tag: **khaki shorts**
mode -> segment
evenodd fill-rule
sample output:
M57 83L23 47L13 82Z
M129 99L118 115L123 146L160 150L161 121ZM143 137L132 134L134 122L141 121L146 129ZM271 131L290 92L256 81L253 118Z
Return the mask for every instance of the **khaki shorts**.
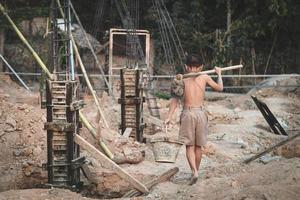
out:
M184 108L180 117L180 125L179 136L179 140L183 141L186 145L190 145L203 146L207 143L208 125L208 117L206 112L202 107L198 108L189 107L185 108Z

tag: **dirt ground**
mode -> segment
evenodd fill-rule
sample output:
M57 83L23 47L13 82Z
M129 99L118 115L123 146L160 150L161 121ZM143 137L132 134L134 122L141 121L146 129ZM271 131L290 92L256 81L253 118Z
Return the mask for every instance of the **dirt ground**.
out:
M300 195L300 138L248 164L243 164L243 161L260 151L285 138L274 134L253 102L250 97L250 93L245 95L220 93L207 93L205 106L209 117L209 141L205 148L199 174L199 179L196 184L189 186L190 170L185 157L185 148L181 147L175 163L159 163L155 161L150 142L140 144L117 134L120 121L120 105L114 102L111 97L104 94L100 100L108 121L113 132L105 129L102 122L100 125L101 137L115 155L121 155L129 159L135 156L137 152L144 152L145 158L137 164L122 164L121 167L142 182L147 182L175 166L179 167L179 171L171 180L154 186L148 195L137 197L132 199L231 199L242 200L260 199L264 200L279 199L298 199ZM45 110L40 109L38 92L28 92L13 82L6 76L0 76L0 199L79 199L120 197L132 188L128 183L120 178L111 170L83 150L82 154L87 156L90 163L88 167L92 175L93 179L82 178L85 186L81 193L76 193L66 189L44 188L47 181L47 172L42 169L42 164L46 162L46 132L42 129L45 121ZM266 103L284 128L290 134L295 134L300 128L300 119L299 90L281 90L274 88L252 90L251 93ZM144 135L148 139L165 136L177 139L180 110L178 110L174 122L166 134L163 130L153 135ZM84 100L87 105L83 110L90 122L97 128L95 107L90 96L86 95ZM168 110L168 101L159 99L159 104L161 115L164 120ZM96 142L83 127L80 134L97 147Z

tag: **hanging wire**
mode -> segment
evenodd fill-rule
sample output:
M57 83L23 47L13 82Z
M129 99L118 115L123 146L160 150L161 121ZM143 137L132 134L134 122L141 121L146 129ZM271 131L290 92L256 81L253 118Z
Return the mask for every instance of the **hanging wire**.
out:
M101 22L103 21L104 9L106 5L106 1L104 0L98 0L97 2L96 11L94 16L92 30L91 32L93 36L97 38L99 35L101 28Z

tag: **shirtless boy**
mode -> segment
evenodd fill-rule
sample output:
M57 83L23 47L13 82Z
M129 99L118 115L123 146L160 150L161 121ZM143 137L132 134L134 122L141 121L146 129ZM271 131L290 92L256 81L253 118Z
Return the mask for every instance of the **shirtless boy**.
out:
M217 91L223 91L223 85L220 68L215 67L215 71L218 75L218 79L217 83L211 79L211 77L206 74L188 78L184 79L183 111L180 117L180 122L179 139L184 141L186 146L186 154L188 162L192 172L192 176L191 180L189 184L191 185L197 182L198 176L198 172L202 155L202 147L207 143L208 123L208 118L203 106L205 94L205 88L207 83L213 89ZM200 72L203 68L203 63L200 57L193 55L189 55L186 60L186 69L188 73L193 73ZM176 109L179 103L179 98L172 98L170 104L168 116L165 122L167 124L169 124Z

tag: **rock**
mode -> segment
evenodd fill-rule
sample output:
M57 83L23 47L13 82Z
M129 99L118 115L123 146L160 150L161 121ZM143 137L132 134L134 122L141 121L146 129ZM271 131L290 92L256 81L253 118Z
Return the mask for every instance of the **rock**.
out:
M269 154L267 154L259 158L260 159L258 160L264 164L268 164L268 163L273 161L277 161L282 157L278 156L272 156Z
M33 167L29 166L25 168L24 171L25 176L30 176L32 172L32 168Z
M33 151L33 156L36 156L34 157L41 155L42 153L42 151L41 147L37 146L39 147L34 148Z
M233 181L231 184L232 187L237 188L238 186L238 185L237 181Z
M238 107L237 106L234 110L234 112L241 112L241 109Z
M123 152L125 156L127 156L131 154L132 152L132 150L130 148L126 147L124 147Z
M7 132L11 132L16 130L17 123L16 123L15 119L14 119L10 116L8 117L7 118L5 123L10 127L8 127L4 130Z
M22 152L21 151L17 149L18 150L16 150L13 152L14 156L20 156Z
M204 146L204 150L203 153L207 156L211 156L216 154L216 145L211 142L206 142L208 143Z

